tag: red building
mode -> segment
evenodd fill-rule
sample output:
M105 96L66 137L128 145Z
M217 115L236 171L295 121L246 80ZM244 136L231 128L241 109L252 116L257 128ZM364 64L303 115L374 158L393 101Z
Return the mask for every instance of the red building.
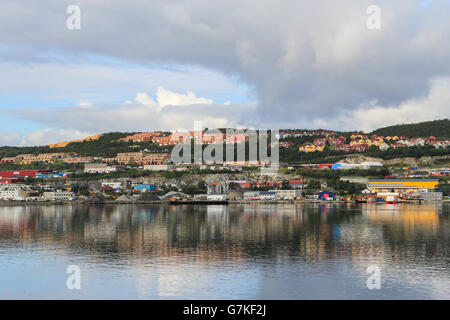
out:
M0 183L5 183L3 184L10 183L18 183L23 182L25 178L30 177L34 178L35 177L37 173L50 173L53 171L49 170L12 170L8 171L0 171Z
M35 177L37 173L50 173L53 171L49 170L12 170L8 171L0 171L0 178L15 177L25 177L23 178L30 177Z
M299 180L289 180L288 183L291 187L296 188L302 188L303 184L303 180L297 179Z
M314 139L314 144L315 146L319 146L326 145L327 141L327 138L318 138Z
M370 148L369 147L367 144L355 144L352 146L352 150L355 151L361 152L365 151Z
M0 184L8 184L23 183L25 179L22 177L8 177L6 178L0 178Z
M337 145L335 149L337 151L343 151L348 152L352 151L352 147L348 144L339 144L341 145Z

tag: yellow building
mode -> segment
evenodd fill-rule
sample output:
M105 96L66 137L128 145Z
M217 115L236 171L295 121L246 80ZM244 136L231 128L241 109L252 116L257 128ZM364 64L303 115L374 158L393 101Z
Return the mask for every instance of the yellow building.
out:
M372 143L370 139L356 139L358 140L353 140L350 142L350 146L352 146L356 144L365 144L369 146L371 146Z
M384 141L382 138L378 137L379 138L376 138L372 140L372 144L378 147L385 142Z
M384 179L380 180L369 180L368 189L374 192L380 193L387 192L393 192L408 193L419 192L420 189L434 190L437 186L440 180L436 179Z
M354 140L367 139L367 136L360 134L355 133L351 135L351 140Z
M325 147L324 145L318 146L316 146L312 144L307 144L309 145L304 145L299 147L299 152L312 152L317 151L321 152L323 151Z
M399 140L399 137L397 136L387 136L385 139L389 141L395 141Z

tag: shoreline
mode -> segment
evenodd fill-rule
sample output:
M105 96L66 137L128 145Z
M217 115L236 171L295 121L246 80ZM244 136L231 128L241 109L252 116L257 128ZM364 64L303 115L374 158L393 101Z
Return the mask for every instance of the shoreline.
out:
M208 202L202 201L186 201L186 204L182 201L174 203L164 200L134 201L129 202L123 201L107 201L101 202L77 201L17 201L11 200L9 201L0 201L0 207L17 206L40 206L45 205L49 206L66 205L70 204L75 205L115 205L113 204L122 205L126 204L129 205L151 204L168 205L199 205L203 206L212 205L248 204L286 204L309 203L316 203L331 204L335 203L348 204L385 204L385 202L364 202L350 201L334 200L330 201L316 200L229 200L225 203L219 200L216 204L213 200ZM438 203L445 203L450 202L450 199L445 199L441 200L415 200L402 203L400 202L395 204L415 204Z

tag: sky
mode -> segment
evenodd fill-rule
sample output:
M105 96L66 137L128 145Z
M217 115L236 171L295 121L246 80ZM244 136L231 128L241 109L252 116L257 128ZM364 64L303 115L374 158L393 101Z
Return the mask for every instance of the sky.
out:
M191 130L199 120L206 128L228 127L332 129L369 131L387 125L450 118L450 21L448 17L450 0L369 1L361 0L324 1L280 0L214 0L115 0L52 0L30 1L0 0L0 145L40 145L112 131L128 132L185 129ZM73 4L80 9L80 29L67 28L68 22L73 24L73 13L66 10ZM375 16L366 9L374 5L380 9L379 28L368 28L368 22Z

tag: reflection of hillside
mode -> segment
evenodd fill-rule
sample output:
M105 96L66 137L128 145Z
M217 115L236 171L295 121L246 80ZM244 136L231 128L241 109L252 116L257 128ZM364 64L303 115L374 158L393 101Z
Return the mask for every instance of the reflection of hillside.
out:
M391 259L420 261L422 257L450 256L444 243L448 243L448 214L437 214L443 211L442 207L419 205L397 206L394 212L388 207L381 205L354 206L334 204L323 204L309 205L299 204L265 205L249 204L222 206L161 206L157 205L143 206L134 205L86 206L32 206L0 208L0 244L6 242L28 246L30 250L57 245L61 251L89 253L90 259L103 260L125 260L144 261L155 258L176 258L178 262L184 259L188 260L217 261L230 259L239 263L249 262L256 259L301 259L307 261L317 261L352 257L355 262L383 256L383 261Z
M412 234L413 236L418 232L432 234L436 234L439 229L439 221L438 208L443 204L431 205L423 205L409 204L407 205L368 205L363 207L363 214L367 216L370 222L390 225L398 232L403 232L406 234Z

